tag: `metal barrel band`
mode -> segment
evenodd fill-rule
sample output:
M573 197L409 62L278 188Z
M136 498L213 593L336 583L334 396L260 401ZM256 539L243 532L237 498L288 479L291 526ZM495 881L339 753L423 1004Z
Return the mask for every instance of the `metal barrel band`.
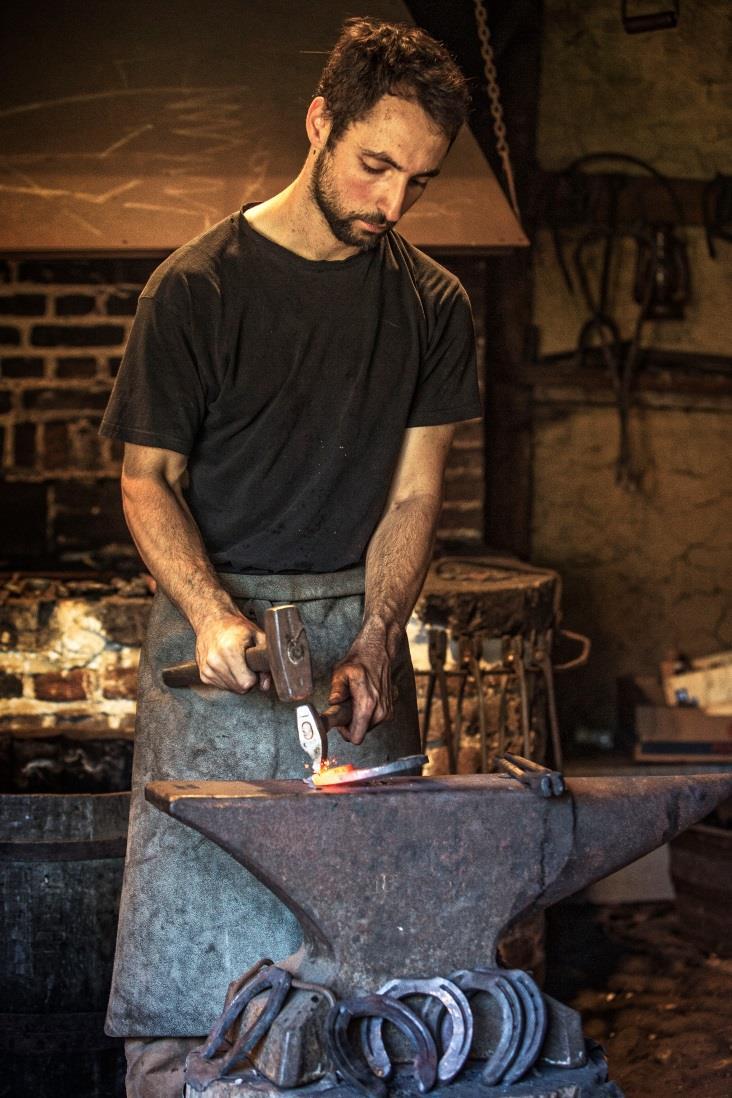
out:
M341 1001L330 1009L325 1026L326 1045L335 1067L345 1080L358 1088L361 1092L374 1098L385 1098L387 1091L386 1083L371 1071L367 1063L362 1064L357 1061L349 1045L348 1031L352 1021L358 1019L380 1018L393 1023L415 1048L413 1067L418 1088L421 1093L426 1093L434 1086L437 1076L437 1048L429 1030L423 1021L401 1002L388 996L373 994Z
M378 993L400 1000L410 996L424 996L427 1000L418 1012L430 1031L441 1054L437 1066L437 1077L441 1083L447 1083L454 1079L465 1063L472 1043L473 1031L473 1017L467 999L461 990L447 979L437 977L432 979L391 980L381 987ZM376 1074L387 1077L391 1069L391 1064L382 1039L382 1019L372 1017L362 1031L362 1047L369 1065ZM450 1032L445 1041L441 1040L438 1020L442 1011L446 1011L450 1022Z
M501 1028L499 1038L481 1074L481 1084L485 1086L494 1086L500 1082L515 1060L520 1050L524 1034L524 1014L521 1001L511 982L505 978L499 969L490 969L472 971L462 970L451 974L449 979L459 987L469 998L480 992L484 992L492 996L499 1006L501 1017Z

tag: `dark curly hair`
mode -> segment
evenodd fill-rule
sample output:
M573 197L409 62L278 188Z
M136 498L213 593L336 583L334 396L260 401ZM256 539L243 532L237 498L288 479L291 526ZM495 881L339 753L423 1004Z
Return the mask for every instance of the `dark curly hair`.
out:
M384 95L389 94L417 102L452 142L466 118L470 99L465 78L446 48L418 27L403 23L386 23L371 18L354 17L345 21L340 35L328 58L315 93L325 99L332 126L328 141L335 142L350 124L364 117Z

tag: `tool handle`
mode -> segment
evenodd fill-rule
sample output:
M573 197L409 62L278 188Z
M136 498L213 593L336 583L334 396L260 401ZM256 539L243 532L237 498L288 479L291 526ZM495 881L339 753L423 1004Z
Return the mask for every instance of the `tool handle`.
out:
M341 703L335 703L324 710L321 717L327 729L335 727L344 727L350 725L352 719L353 711L352 702L348 700Z
M164 668L162 672L162 679L167 686L176 687L185 687L202 684L200 677L198 666L195 660L189 660ZM254 672L269 672L269 660L266 646L249 647L245 651L245 658L248 668Z

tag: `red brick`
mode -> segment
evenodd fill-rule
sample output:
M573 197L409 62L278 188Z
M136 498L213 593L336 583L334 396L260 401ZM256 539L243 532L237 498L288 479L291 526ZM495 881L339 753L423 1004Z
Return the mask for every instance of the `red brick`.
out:
M122 325L108 324L78 325L49 325L35 325L31 331L31 345L38 347L64 347L113 346L123 343L125 339L125 329ZM19 343L19 335L16 331L17 341Z
M134 316L137 308L138 292L124 294L110 295L107 301L107 311L108 315L119 316Z
M115 601L105 601L99 605L99 615L105 634L111 642L129 646L140 646L144 639L152 601L146 598Z
M20 343L20 333L17 328L11 327L3 324L0 328L0 343L8 345L18 346Z
M6 378L37 378L43 376L44 366L44 359L39 357L20 356L3 357L0 361L0 367L2 371L2 376Z
M71 463L71 445L69 433L69 424L64 422L45 423L44 434L43 464L46 469L53 470L67 468Z
M40 732L46 730L47 726L44 717L39 715L17 714L0 715L0 731L14 733Z
M34 692L37 699L56 702L81 701L86 699L86 694L83 677L83 672L79 669L68 672L39 674L34 676Z
M96 298L90 295L84 294L67 294L58 297L55 302L55 312L57 316L72 316L87 315L94 312L96 305Z
M23 692L22 680L20 676L5 672L0 671L0 698L6 698L21 697Z
M103 681L103 697L110 699L135 699L137 692L137 684L138 674L136 668L121 668L108 672Z
M8 316L44 316L46 304L45 294L13 294L13 295L0 295L0 314Z
M19 560L26 560L44 555L46 551L46 537L47 487L42 484L34 484L16 483L0 480L0 514L12 517L12 521L4 522L0 559L6 564L17 564Z
M109 399L109 394L107 390L99 391L90 391L84 387L54 388L28 389L23 395L23 403L25 408L32 409L60 411L81 411L87 409L104 409Z
M36 425L31 423L15 424L13 445L14 465L19 468L34 468L37 450L36 433Z
M97 369L97 362L95 358L91 357L64 357L57 359L56 372L57 377L62 378L87 378L95 376Z

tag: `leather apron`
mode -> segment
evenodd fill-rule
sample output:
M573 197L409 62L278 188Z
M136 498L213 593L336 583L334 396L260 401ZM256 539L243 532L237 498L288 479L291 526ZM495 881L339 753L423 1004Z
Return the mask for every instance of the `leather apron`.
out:
M155 597L141 657L129 833L114 970L105 1031L114 1036L199 1036L207 1032L222 1008L228 984L264 955L279 960L298 949L302 937L295 917L271 892L215 844L145 802L144 784L154 780L243 780L305 777L310 769L297 737L294 707L258 690L243 696L209 687L171 689L162 684L161 669L194 655L195 638L188 622L160 590ZM267 607L292 602L298 605L310 642L315 686L314 701L320 710L327 705L331 669L346 653L361 624L363 609L363 569L356 569L325 575L222 575L220 579L247 617L261 623ZM329 753L339 762L370 767L420 750L413 674L406 641L392 671L397 693L395 719L371 730L360 747L353 747L332 730ZM318 860L319 851L308 846L308 836L294 834L291 841L302 845L303 873Z

